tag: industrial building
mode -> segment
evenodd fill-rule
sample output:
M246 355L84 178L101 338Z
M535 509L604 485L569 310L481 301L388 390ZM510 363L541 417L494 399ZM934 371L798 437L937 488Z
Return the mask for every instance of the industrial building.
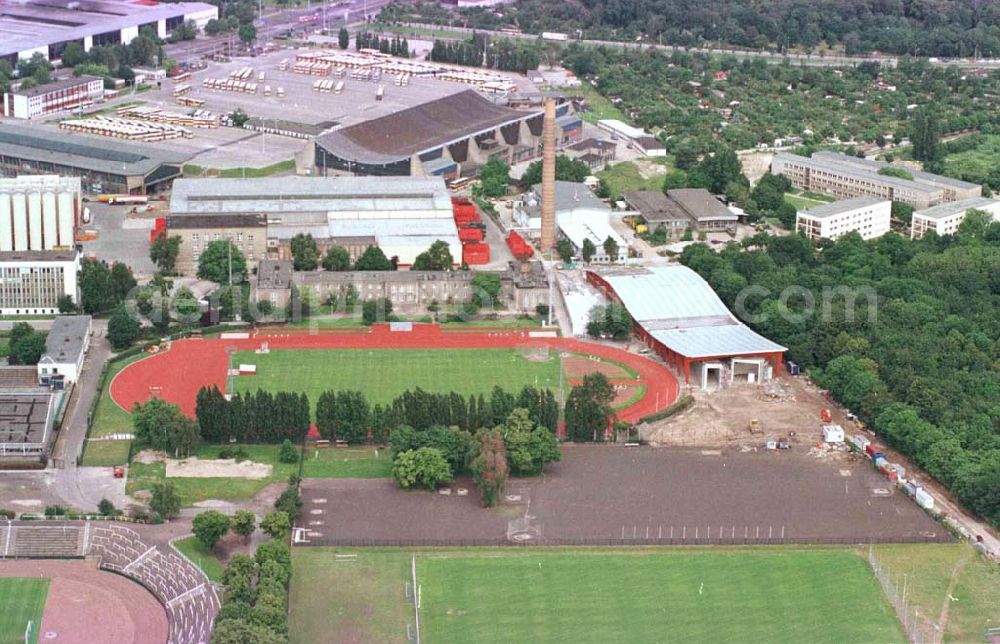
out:
M494 104L472 89L388 115L325 133L315 139L315 170L319 175L342 174L389 176L434 176L448 180L476 175L480 167L494 157L511 164L535 158L541 154L542 111L521 111ZM560 143L567 144L578 140L582 133L582 122L567 102L555 108Z
M636 334L654 352L669 363L685 381L703 389L712 389L738 383L756 383L768 380L780 373L785 348L759 335L737 319L703 278L686 266L674 265L660 267L587 270L586 278L606 297L621 303L632 317Z
M0 315L51 315L59 312L58 301L61 296L71 296L74 302L79 303L78 282L79 258L75 250L60 251L14 251L0 252Z
M0 252L21 251L37 251L73 248L82 208L81 183L79 178L50 175L33 176L28 175L15 178L0 178Z
M940 203L981 196L981 186L974 184L873 160L862 159L839 153L822 151L814 153L811 158L787 153L779 153L772 159L771 172L788 178L796 188L830 195L842 199L865 196L906 203L917 209L923 209ZM913 180L879 173L887 168L894 168L905 171Z
M267 217L262 214L223 214L208 216L197 214L177 214L166 217L166 226L171 236L179 236L181 240L175 267L181 275L195 275L201 254L211 242L227 239L245 256L249 268L253 269L267 255Z
M56 316L46 337L46 348L37 365L39 384L56 388L77 382L82 369L85 356L90 344L92 319L89 315Z
M796 220L796 231L813 240L824 238L833 240L852 232L856 232L865 240L878 238L890 231L892 201L862 196L820 205L797 213Z
M559 235L572 243L575 256L579 256L585 239L590 239L597 250L591 261L597 263L606 263L610 260L603 248L604 241L610 236L619 245L619 258L626 254L627 242L610 225L612 215L610 207L600 199L584 184L566 181L554 181L554 208L555 222ZM529 192L525 193L515 207L513 215L517 230L532 239L540 239L542 224L542 184L536 184Z
M79 177L84 191L95 192L146 194L169 186L170 182L181 174L183 163L191 156L158 149L153 146L116 140L111 142L103 138L12 122L0 123L0 177L33 174L54 174L70 177Z
M155 2L131 2L124 0L26 0L22 2L0 2L0 60L6 60L12 67L16 67L17 60L29 58L38 52L52 62L61 59L62 52L69 43L76 42L88 52L93 46L127 44L139 35L140 28L146 26L152 27L160 38L166 38L173 29L189 20L202 29L209 20L218 18L218 8L208 3L194 2L161 3Z
M171 225L201 219L206 230L254 235L255 260L261 259L258 231L266 233L266 253L276 257L290 257L289 243L296 234L311 234L323 250L331 244L359 248L375 245L401 266L408 266L436 240L448 243L453 258L460 262L462 250L453 214L451 198L441 178L315 177L276 177L259 179L180 179L173 184L167 228L173 234ZM242 231L231 227L229 218L237 215L262 217L265 227L262 231L260 221L244 222Z
M973 209L980 210L990 213L995 221L1000 221L1000 201L984 197L977 197L941 204L930 208L914 211L912 215L911 230L911 239L920 239L929 231L933 231L940 235L951 235L955 233L966 215L967 211Z
M83 75L79 77L73 77L47 84L24 89L14 89L3 94L2 111L3 116L10 118L25 119L88 106L103 100L104 94L103 78Z

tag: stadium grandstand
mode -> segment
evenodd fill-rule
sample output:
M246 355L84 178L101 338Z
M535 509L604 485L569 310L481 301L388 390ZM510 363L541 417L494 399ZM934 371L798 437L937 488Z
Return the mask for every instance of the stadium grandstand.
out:
M693 370L695 384L703 389L713 389L736 383L753 383L768 380L780 371L785 348L761 336L737 320L706 281L690 268L678 266L640 268L607 268L587 271L586 279L609 299L619 302L627 309L633 320L635 332L648 347L665 360L690 384Z
M467 90L388 115L325 133L315 139L315 162L318 174L345 174L387 176L437 176L448 180L460 177L475 176L482 165L494 157L511 164L541 156L542 110L522 111L494 104L473 90ZM566 102L557 107L557 138L561 145L579 140L583 123Z

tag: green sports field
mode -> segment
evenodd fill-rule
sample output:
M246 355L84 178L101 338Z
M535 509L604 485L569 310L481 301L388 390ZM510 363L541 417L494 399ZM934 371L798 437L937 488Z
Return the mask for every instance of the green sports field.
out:
M503 549L424 550L417 553L421 638L426 644L533 642L537 643L784 642L876 643L906 641L899 624L863 558L851 549L806 548L796 549L613 549L601 550L532 548L527 550ZM398 641L413 618L413 608L403 600L404 583L409 577L411 552L393 549L365 550L310 548L295 550L292 586L291 642L308 643L353 636L367 642ZM338 562L334 555L357 554L357 560Z
M34 622L30 642L37 642L44 607L49 585L49 579L9 577L11 578L0 578L0 605L3 609L0 613L0 642L23 642L26 626L29 620Z
M558 390L561 371L559 360L555 356L549 361L531 361L514 349L464 349L446 350L404 349L354 350L275 350L263 355L252 352L236 352L231 363L235 366L248 363L257 365L257 375L234 377L235 389L239 393L258 390L305 392L313 404L325 390L364 390L370 403L387 403L406 390L418 387L431 392L455 392L463 394L488 394L496 384L514 393L526 384Z

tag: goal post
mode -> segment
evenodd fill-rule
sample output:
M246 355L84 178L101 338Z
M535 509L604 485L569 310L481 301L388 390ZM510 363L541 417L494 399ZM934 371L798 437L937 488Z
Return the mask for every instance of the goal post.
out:
M30 644L33 630L33 620L28 620L24 633L23 640L25 644Z

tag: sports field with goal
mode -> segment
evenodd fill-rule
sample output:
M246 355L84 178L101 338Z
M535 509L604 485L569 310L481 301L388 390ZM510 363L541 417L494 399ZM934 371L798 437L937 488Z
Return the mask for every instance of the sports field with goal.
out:
M29 642L33 643L37 641L50 580L41 578L28 578L10 577L0 579L0 638L0 642L23 642L28 622L32 622L32 627Z
M416 556L421 641L429 643L572 642L626 642L641 643L713 641L820 642L901 642L907 639L865 560L851 549L819 548L608 549L604 550L530 548L420 550ZM294 550L295 573L292 582L291 641L304 643L337 640L339 635L365 642L399 641L416 622L413 606L405 600L412 552L400 550L301 548Z
M527 385L558 391L562 371L558 354L554 351L545 359L538 355L529 355L517 349L354 349L340 350L319 349L315 350L273 350L269 353L238 352L233 355L232 365L256 364L257 375L233 377L235 392L251 392L256 390L305 392L313 404L326 390L359 390L365 393L370 403L387 403L405 391L418 387L430 392L454 392L462 394L488 394L496 384L513 393Z

